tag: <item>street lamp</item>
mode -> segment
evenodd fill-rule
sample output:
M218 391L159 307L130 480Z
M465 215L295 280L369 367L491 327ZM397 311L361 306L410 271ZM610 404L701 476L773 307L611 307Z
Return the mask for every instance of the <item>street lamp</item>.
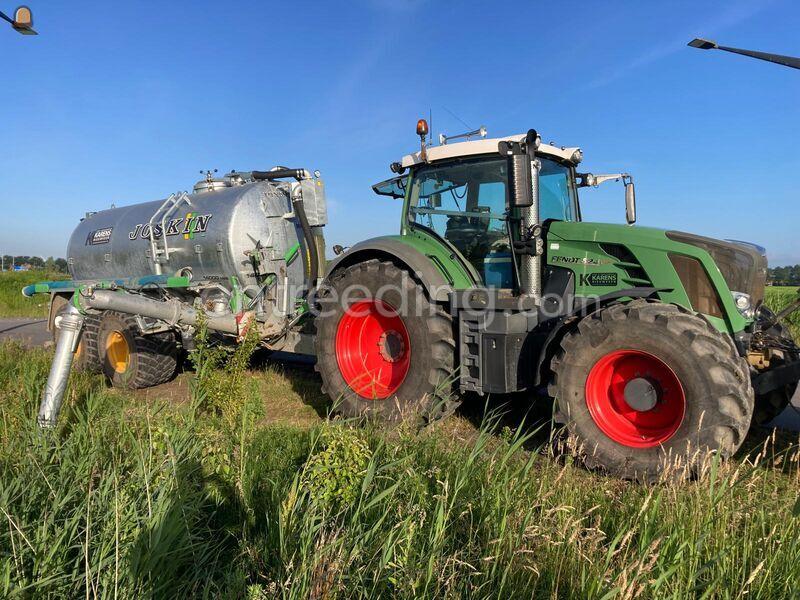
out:
M800 69L800 58L775 54L761 52L723 46L719 46L716 42L700 38L696 38L689 42L688 46L704 50L715 49L743 55L770 62L797 69Z
M33 23L32 12L27 6L20 6L14 11L14 15L13 19L0 11L0 18L8 22L18 33L25 35L38 35L36 31L32 28Z

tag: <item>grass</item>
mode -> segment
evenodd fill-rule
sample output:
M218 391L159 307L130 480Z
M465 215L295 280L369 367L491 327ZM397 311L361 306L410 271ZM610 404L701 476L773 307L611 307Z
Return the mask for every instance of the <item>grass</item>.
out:
M67 275L60 273L51 273L44 271L29 271L25 272L0 272L0 317L44 317L48 315L49 301L49 296L45 294L34 296L30 298L25 297L20 293L23 287L38 282L54 280L69 279Z
M766 287L765 303L776 313L787 306L798 297L798 287ZM800 341L800 309L798 311L790 315L786 320L795 340Z
M245 391L223 416L205 389L217 390L220 380L185 374L168 386L134 394L107 389L101 378L74 374L58 431L39 432L33 422L49 366L49 352L0 344L0 597L125 597L338 598L374 597L563 598L794 598L800 574L800 477L796 439L751 439L749 451L724 464L711 459L698 481L644 486L601 477L547 455L547 433L484 413L479 405L433 428L381 430L328 420L318 382L308 369L265 365L230 380Z
M795 598L800 577L800 452L796 435L755 433L737 457L722 464L711 456L697 481L646 486L600 477L550 455L547 429L525 414L527 399L507 407L518 412L508 417L485 409L480 398L470 398L468 408L433 428L383 430L325 418L328 405L310 368L260 363L246 371L246 350L228 361L233 367L220 369L215 354L197 357L197 375L185 372L168 385L131 393L107 388L101 377L73 373L58 430L38 431L34 421L52 353L0 342L0 597L311 598L418 597L469 598ZM768 302L777 309L792 297L783 287L768 291Z

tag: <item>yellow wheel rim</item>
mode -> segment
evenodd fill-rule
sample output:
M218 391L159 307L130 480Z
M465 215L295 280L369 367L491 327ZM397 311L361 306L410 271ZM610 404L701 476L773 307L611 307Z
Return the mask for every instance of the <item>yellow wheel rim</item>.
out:
M130 356L130 352L127 341L121 332L117 331L113 331L106 339L106 355L108 362L115 372L120 373L124 373L128 368Z

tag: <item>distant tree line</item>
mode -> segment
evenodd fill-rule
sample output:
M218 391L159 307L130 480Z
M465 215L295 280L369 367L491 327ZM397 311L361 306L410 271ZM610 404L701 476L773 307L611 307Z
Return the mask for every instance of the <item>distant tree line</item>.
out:
M15 266L33 270L43 270L66 273L68 272L68 264L66 260L62 258L55 258L51 256L45 259L38 256L3 255L0 264L3 270L10 270Z
M22 266L28 269L39 270L46 270L52 272L68 273L68 262L63 258L55 258L51 256L45 259L38 256L3 255L1 267L5 270L11 270L13 266ZM768 279L773 285L784 286L800 286L800 264L792 266L775 267L768 269Z
M772 283L773 285L800 286L800 265L796 265L792 266L776 267L768 270L768 278Z

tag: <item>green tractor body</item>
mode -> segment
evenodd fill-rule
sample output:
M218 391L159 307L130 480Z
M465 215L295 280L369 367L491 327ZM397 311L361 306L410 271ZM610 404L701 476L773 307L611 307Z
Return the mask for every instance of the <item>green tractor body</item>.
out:
M555 415L581 447L586 463L628 477L651 478L676 461L691 469L697 460L686 455L701 448L729 455L739 447L753 419L765 422L786 405L800 377L797 347L763 303L767 264L764 250L752 244L716 240L690 234L636 226L632 179L626 174L599 176L577 172L581 151L540 145L534 131L526 135L425 148L391 167L399 176L375 185L375 191L403 202L400 234L362 241L336 258L321 292L323 315L317 319L318 367L329 395L341 399L344 412L396 418L407 408L431 419L456 406L455 391L494 394L548 389L556 404ZM609 179L625 181L628 225L582 222L578 190ZM427 303L422 318L380 299L380 286L398 278L398 270L414 284L407 289ZM372 308L353 321L346 310L324 312L326 293L340 296L348 285L366 289L355 305ZM415 335L411 329L421 319L435 335ZM413 364L421 345L426 351L423 363ZM438 354L427 354L428 346L440 349Z
M240 343L254 327L260 345L271 350L315 355L323 387L342 413L392 421L407 417L432 421L450 414L467 395L521 393L554 400L552 413L585 464L625 477L652 479L677 466L689 474L709 452L730 455L738 449L752 423L766 423L787 405L800 379L800 351L780 321L794 306L775 316L763 304L767 264L764 250L753 245L637 226L633 179L626 173L604 175L579 172L581 150L542 144L534 131L505 138L471 140L432 147L423 141L428 126L421 120L422 147L391 166L396 176L372 188L402 204L399 234L365 240L344 251L323 271L324 182L304 169L238 172L197 182L193 194L173 194L165 200L91 213L76 227L68 249L73 281L39 283L22 290L25 295L49 293L56 351L38 417L43 426L55 426L72 364L105 373L113 385L138 388L169 380L201 327L213 331L221 343ZM625 185L625 225L583 222L578 191L616 180Z

